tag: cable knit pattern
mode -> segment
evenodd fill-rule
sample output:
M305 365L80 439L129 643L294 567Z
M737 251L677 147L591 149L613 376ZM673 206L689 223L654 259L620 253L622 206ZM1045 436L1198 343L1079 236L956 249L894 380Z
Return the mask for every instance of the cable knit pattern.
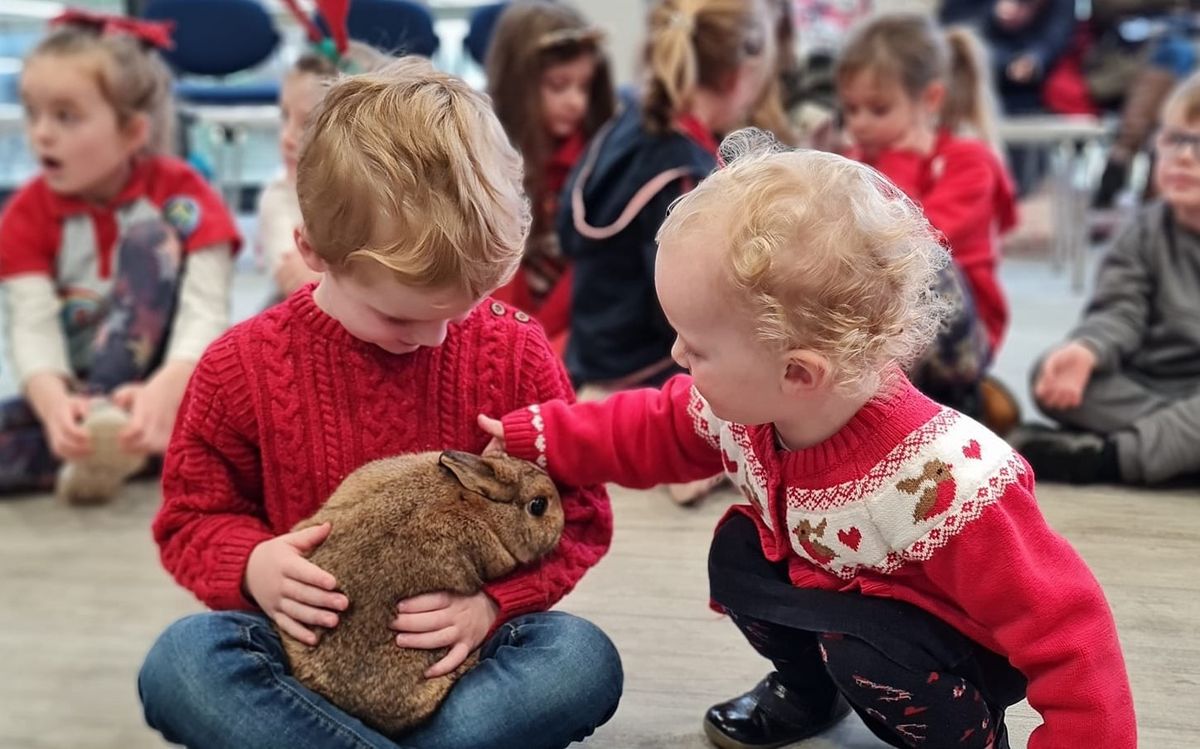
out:
M1098 583L1071 545L1051 529L1037 507L1031 471L1005 442L974 421L931 401L902 380L862 408L839 432L818 445L795 451L780 451L773 426L729 424L717 418L686 376L678 376L659 390L630 391L597 403L548 402L511 413L503 419L508 452L527 459L544 458L554 480L569 482L615 482L636 487L695 479L723 470L748 501L729 510L755 521L766 558L786 563L793 585L900 599L922 608L983 645L1002 654L1029 679L1028 700L1045 722L1030 737L1030 749L1092 746L1119 749L1136 748L1136 726L1127 674L1112 616Z
M439 449L481 452L489 438L476 427L477 413L502 414L525 405L555 398L574 400L568 379L538 326L518 320L509 308L485 302L462 323L452 326L443 346L398 356L356 339L315 305L310 285L274 308L230 330L204 354L188 386L164 467L163 504L152 526L165 568L203 602L215 609L254 608L243 592L242 581L249 554L258 543L284 532L317 509L349 473L368 462L393 455ZM603 487L562 491L567 524L558 549L534 567L522 569L486 588L501 609L499 621L552 606L605 554L612 536L611 510Z

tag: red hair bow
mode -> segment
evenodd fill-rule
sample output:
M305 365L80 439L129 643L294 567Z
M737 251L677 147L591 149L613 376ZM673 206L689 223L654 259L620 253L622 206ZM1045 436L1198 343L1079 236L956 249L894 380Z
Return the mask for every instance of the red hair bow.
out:
M159 50L171 50L174 46L171 36L175 25L173 21L150 21L77 9L68 9L50 21L50 26L75 25L94 29L102 35L128 35Z

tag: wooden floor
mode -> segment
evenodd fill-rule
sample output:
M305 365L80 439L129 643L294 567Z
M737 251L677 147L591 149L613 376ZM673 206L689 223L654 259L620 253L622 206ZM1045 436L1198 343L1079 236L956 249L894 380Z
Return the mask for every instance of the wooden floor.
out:
M114 506L86 511L69 509L44 496L0 501L0 747L6 748L138 749L163 744L143 726L135 689L135 671L156 634L173 619L199 607L162 572L147 528L158 499L154 484L133 485ZM745 646L731 624L708 611L704 561L711 530L730 495L717 496L695 511L676 508L661 493L613 492L617 523L614 549L561 606L595 621L612 636L622 655L626 673L625 695L617 715L585 744L595 748L707 747L698 728L705 707L748 688L766 672L766 665ZM1046 487L1039 494L1050 521L1077 545L1109 593L1127 654L1145 749L1192 749L1200 745L1200 729L1195 725L1200 696L1200 495L1193 491L1147 493L1115 489L1085 490ZM827 736L801 745L809 749L878 747L861 725L850 719ZM1016 747L1023 746L1038 718L1023 704L1010 715Z

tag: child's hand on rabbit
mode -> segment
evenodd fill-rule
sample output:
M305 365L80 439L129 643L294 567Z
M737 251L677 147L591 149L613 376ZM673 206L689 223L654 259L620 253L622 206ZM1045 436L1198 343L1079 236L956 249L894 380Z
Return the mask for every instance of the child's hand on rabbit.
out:
M506 452L506 447L504 439L504 428L501 421L481 414L477 415L477 422L482 431L489 435L492 439L482 453L485 456L496 454L502 454Z
M470 653L480 646L497 618L499 609L487 594L481 591L471 595L461 595L448 592L427 593L400 601L396 606L397 615L389 626L400 634L395 637L398 647L422 649L450 648L445 657L425 671L425 678L434 678L451 673L463 662Z
M310 627L334 628L340 619L336 613L348 609L349 601L345 595L335 592L337 585L335 577L306 559L328 536L332 526L327 523L282 535L258 544L251 553L246 568L244 583L247 592L280 629L306 645L315 646L320 638Z

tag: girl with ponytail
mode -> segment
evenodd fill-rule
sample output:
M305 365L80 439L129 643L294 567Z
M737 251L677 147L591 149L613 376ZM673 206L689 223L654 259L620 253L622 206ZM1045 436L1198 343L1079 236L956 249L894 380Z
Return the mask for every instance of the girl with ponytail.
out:
M577 384L593 384L609 390L663 382L678 370L670 355L674 334L658 304L654 283L656 234L672 202L692 188L717 166L716 145L721 135L744 124L776 71L773 17L766 0L657 0L650 9L644 58L645 74L640 100L628 101L623 111L594 137L567 185L556 225L562 250L574 263L571 334L566 353L567 368Z
M855 30L838 59L835 76L846 128L855 145L850 155L878 169L923 208L930 223L941 232L959 273L945 273L940 291L954 302L956 315L912 378L930 396L981 418L1002 433L1016 417L1015 403L995 381L983 380L983 372L1001 343L1010 317L998 276L998 237L1016 223L1013 183L999 154L993 100L984 50L974 35L964 28L938 29L931 18L917 14L899 13L876 16Z

